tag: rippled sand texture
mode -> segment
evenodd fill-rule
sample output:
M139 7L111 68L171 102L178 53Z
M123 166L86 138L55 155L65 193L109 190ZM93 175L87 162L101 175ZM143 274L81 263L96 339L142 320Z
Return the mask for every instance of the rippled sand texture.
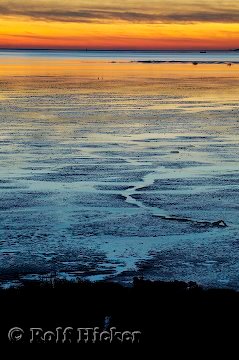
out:
M239 115L239 66L214 65L118 64L103 62L81 62L76 59L4 59L0 60L0 267L2 282L12 281L52 274L65 278L112 279L127 281L135 275L142 275L146 278L192 280L207 286L223 286L239 288L239 258L238 217L239 201L238 160L239 156L238 137ZM222 219L225 223L214 224Z

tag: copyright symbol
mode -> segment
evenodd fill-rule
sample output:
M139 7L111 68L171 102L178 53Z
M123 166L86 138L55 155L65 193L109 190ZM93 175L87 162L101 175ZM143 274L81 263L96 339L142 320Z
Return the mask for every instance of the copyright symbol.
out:
M17 342L21 341L22 337L23 337L24 333L23 329L16 327L12 328L11 328L8 333L8 337L9 341L16 343Z

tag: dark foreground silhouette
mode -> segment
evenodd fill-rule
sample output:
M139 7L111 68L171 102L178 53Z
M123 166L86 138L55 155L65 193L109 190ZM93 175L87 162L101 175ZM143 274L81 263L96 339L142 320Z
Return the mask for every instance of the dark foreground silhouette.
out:
M239 324L239 295L236 291L216 289L205 290L193 283L175 282L156 282L146 281L135 278L131 287L125 287L115 283L99 282L95 283L85 282L74 283L63 281L57 281L53 283L27 282L19 289L0 290L0 302L2 315L1 324L1 345L6 344L12 347L18 347L25 343L29 346L31 340L44 346L48 342L55 346L76 346L80 347L93 346L104 343L110 346L116 343L122 345L127 344L131 346L156 346L159 350L166 347L169 351L179 346L187 352L190 345L194 345L195 352L207 343L218 348L226 339L238 343L239 335L237 331ZM93 343L93 330L81 331L81 339L79 343L79 328L85 328L96 329L97 333L105 332L100 340L97 334L95 343ZM12 342L8 339L8 331L16 326L22 329L25 335L15 333ZM125 332L123 342L121 337L116 336L110 339L107 335L112 328L121 333ZM135 330L137 334L133 340L131 335ZM63 345L63 333L65 329L65 341ZM58 339L56 335L56 328L59 328ZM89 341L85 343L88 335Z

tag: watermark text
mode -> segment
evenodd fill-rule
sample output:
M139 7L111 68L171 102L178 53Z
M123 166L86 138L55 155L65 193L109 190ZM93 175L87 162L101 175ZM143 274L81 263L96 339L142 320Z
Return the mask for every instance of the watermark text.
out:
M47 330L40 327L33 327L29 329L23 329L19 327L14 327L9 330L8 334L8 338L11 343L27 343L34 344L38 343L45 344L74 344L84 344L89 343L93 344L100 343L109 343L107 344L116 343L139 343L142 335L141 331L119 331L116 327L112 327L106 330L98 327L90 328L57 327L56 329Z

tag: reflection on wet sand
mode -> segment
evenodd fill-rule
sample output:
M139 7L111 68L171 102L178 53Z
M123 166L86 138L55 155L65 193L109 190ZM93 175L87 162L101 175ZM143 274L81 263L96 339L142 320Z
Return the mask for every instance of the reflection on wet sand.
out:
M237 244L238 228L238 90L239 81L237 64L229 68L224 65L158 64L116 63L90 61L86 62L75 59L19 59L13 63L12 59L3 58L0 67L0 104L1 110L0 133L0 150L1 244L0 253L2 278L14 280L53 273L60 277L96 279L111 278L126 282L138 273L150 278L192 280L207 285L239 287L238 269L239 251ZM191 221L168 221L168 218L186 220Z

